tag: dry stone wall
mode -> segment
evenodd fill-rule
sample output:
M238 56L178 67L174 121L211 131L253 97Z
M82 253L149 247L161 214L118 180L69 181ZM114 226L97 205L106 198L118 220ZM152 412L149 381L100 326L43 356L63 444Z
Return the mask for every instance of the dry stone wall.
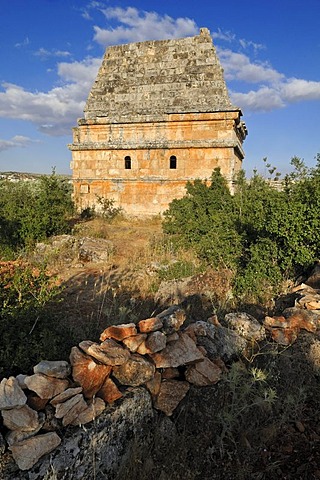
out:
M280 316L266 316L263 325L247 313L231 313L226 315L222 326L215 315L204 321L194 321L185 328L186 312L179 306L172 306L156 316L133 323L109 326L101 333L100 343L87 340L72 348L69 361L42 361L35 366L33 374L1 379L0 388L0 408L2 420L0 439L0 467L7 448L12 455L18 467L7 478L36 480L42 478L49 480L59 477L64 479L91 478L94 466L91 462L84 459L83 449L97 456L96 461L103 478L113 478L128 459L132 446L128 439L132 433L142 449L143 442L151 442L152 430L151 425L157 411L170 417L191 388L216 385L227 371L226 365L238 358L249 345L250 349L267 339L286 346L296 341L301 329L315 334L320 329L320 291L303 284L293 289L295 305L285 309ZM53 464L55 468L54 473L48 474Z

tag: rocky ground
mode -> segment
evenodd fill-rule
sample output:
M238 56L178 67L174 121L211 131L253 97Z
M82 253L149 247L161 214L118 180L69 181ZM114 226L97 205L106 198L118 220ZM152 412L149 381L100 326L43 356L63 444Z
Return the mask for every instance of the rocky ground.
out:
M83 458L83 476L79 478L144 480L157 477L161 480L258 479L320 479L320 387L320 335L318 286L315 278L310 283L314 288L292 289L268 308L258 305L242 306L255 318L267 334L257 340L254 328L244 350L224 355L223 374L219 382L211 386L191 386L184 398L169 416L160 410L151 408L151 400L139 391L136 397L127 394L115 402L101 422L110 426L119 420L123 423L123 411L126 401L134 413L143 405L147 413L128 434L121 433L128 445L128 454L113 476L98 469L88 470ZM180 281L164 282L152 292L152 287L158 267L159 251L157 240L162 238L159 221L145 225L113 225L91 224L91 233L85 228L77 234L77 246L72 238L65 239L50 252L53 273L57 273L64 288L60 304L56 305L57 315L63 315L74 332L75 344L89 338L96 342L103 330L111 324L134 323L143 318L154 317L170 304L179 304L187 311L186 328L195 321L205 321L216 313L223 328L235 329L232 316L224 317L228 311L229 273L208 271ZM20 474L7 456L2 471L3 479L60 478L74 478L62 475L63 457L57 457L56 464L61 473L42 474L39 466L37 474ZM69 446L79 438L79 443L71 445L74 449L86 444L94 428L100 436L98 423L80 431L68 426L66 441ZM205 335L201 335L203 348L210 352L210 346L205 340ZM44 246L38 248L38 256L49 255ZM75 471L82 470L75 462ZM168 261L168 250L163 257ZM245 331L237 333L245 337Z

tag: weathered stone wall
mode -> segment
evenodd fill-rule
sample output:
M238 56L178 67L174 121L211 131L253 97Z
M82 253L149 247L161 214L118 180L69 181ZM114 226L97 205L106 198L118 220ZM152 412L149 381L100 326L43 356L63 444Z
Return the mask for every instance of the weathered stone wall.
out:
M85 116L73 130L72 161L75 200L79 209L95 206L98 195L114 199L127 213L135 215L151 215L163 212L174 198L181 198L185 193L185 182L198 178L209 179L214 168L220 167L222 172L229 180L240 169L243 156L242 143L246 135L245 125L240 121L241 111L232 105L229 99L221 68L208 29L202 29L200 35L179 40L157 41L111 47L107 50L96 81L90 93L85 110ZM176 165L169 164L172 156L176 157ZM130 169L126 163L125 157L130 157Z

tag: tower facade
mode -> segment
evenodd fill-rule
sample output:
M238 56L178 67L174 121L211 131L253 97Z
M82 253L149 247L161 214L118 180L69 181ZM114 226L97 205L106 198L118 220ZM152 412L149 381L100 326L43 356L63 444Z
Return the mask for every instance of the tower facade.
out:
M73 130L73 142L69 147L72 152L72 164L75 201L79 209L96 206L98 197L110 198L128 214L140 216L162 213L174 198L181 198L185 193L185 185L188 180L209 179L214 168L220 167L222 174L230 181L241 166L244 155L242 145L247 133L245 125L241 120L241 110L231 104L224 79L223 72L208 30L203 28L197 36L180 39L157 41L149 41L109 47L106 51L95 82L88 97L83 116Z

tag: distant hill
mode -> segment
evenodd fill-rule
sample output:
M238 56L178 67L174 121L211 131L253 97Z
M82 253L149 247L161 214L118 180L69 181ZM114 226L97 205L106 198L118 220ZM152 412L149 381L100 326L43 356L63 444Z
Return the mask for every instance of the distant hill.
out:
M39 178L43 176L48 176L52 174L45 174L31 173L19 172L9 171L7 172L0 172L0 180L8 180L13 182L22 181L35 181L39 179ZM71 175L64 174L60 175L59 173L58 177L63 177L70 180L71 182Z

